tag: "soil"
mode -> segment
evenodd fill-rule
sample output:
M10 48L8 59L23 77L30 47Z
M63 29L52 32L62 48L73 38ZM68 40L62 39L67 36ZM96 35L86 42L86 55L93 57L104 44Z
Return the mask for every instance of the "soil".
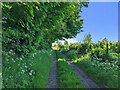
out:
M86 87L87 88L100 88L100 86L99 86L86 75L82 70L75 65L73 65L75 64L70 61L67 61L68 63L72 68L76 74L84 84Z
M88 90L93 90L93 88L103 88L105 87L101 87L101 86L97 84L91 79L79 68L65 55L63 53L63 57L67 60L67 62L71 67L75 73L83 83ZM57 65L56 67L57 63L57 56L55 55L56 56L52 59L54 59L52 64L51 69L49 76L48 84L47 88L52 88L57 89L58 88L57 79Z
M97 84L91 79L79 68L65 55L63 53L63 57L66 58L67 62L71 67L75 73L80 79L81 80L88 90L92 90L94 88L105 88Z
M54 59L52 64L50 74L49 75L48 84L47 88L58 88L57 79L57 65L56 67L57 63L57 59L56 54L53 59Z

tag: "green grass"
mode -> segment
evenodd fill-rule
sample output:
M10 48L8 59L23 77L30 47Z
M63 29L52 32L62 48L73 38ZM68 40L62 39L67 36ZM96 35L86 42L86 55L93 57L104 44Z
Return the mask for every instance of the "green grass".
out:
M61 60L63 59L58 59L57 68L59 69L57 70L58 76L58 84L60 88L81 88L85 89L85 87L78 77L77 75L76 77L76 75L73 71L72 69L65 60L66 59Z
M86 73L87 74L94 80L98 83L102 84L103 85L108 88L118 88L118 69L117 71L115 67L111 67L111 64L110 63L106 63L102 62L104 63L95 62L93 63L91 62L89 57L82 57L84 58L79 58L79 59L75 61L77 66L85 71Z
M57 57L59 58L63 58L62 52L58 51L56 51L57 53Z
M37 88L42 88L46 87L48 83L48 79L51 65L52 63L53 57L53 53L50 53L46 51L46 52L43 53L43 52L37 55L36 54L35 60L33 64L33 67L32 67L36 72L35 78L34 78L33 82L33 86Z
M9 56L10 57L3 57L3 80L4 80L3 84L3 88L45 88L47 86L48 82L48 78L50 70L51 64L52 64L53 56L54 55L53 51L38 51L38 52L30 54L28 57L21 59L23 58L19 58L13 59L13 58Z
M2 89L2 73L0 73L0 89Z
M62 54L62 52L58 51L57 52L57 56L58 58L62 58L63 60L63 58L67 60L69 58L67 56Z
M0 90L2 88L2 43L1 43L1 38L0 38ZM1 30L0 30L1 31ZM1 33L1 32L0 32Z

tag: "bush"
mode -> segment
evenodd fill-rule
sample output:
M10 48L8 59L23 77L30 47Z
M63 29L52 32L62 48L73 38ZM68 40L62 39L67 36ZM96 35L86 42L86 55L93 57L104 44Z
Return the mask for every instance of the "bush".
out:
M65 54L70 58L70 59L75 58L79 55L78 54L77 50L73 49L69 51Z

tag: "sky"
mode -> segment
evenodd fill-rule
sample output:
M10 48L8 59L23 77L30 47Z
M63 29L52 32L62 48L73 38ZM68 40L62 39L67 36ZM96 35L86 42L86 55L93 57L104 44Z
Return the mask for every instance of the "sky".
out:
M90 2L87 8L85 7L82 8L82 13L80 13L80 17L81 15L84 21L83 28L81 29L85 31L84 32L78 33L75 38L69 39L67 39L67 40L69 44L72 43L82 42L84 38L85 35L89 33L92 35L92 42L97 42L103 39L103 38L107 38L110 41L118 41L118 2ZM64 41L60 40L60 42L64 43Z
M119 0L87 0L90 2L119 2Z
M95 42L104 38L106 38L110 41L118 41L118 3L116 2L90 2L88 7L87 8L85 7L82 8L82 13L80 14L82 17L84 21L83 28L81 29L85 31L81 33L80 33L75 37L77 38L73 38L74 41L78 41L78 42L82 41L85 35L89 33L91 33L92 37L92 41Z

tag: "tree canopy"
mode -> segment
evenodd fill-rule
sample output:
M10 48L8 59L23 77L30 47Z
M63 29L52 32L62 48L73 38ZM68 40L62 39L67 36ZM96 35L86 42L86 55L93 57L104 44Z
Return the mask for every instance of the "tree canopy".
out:
M83 6L87 7L89 3L85 2L61 2L5 2L2 4L2 8L3 16L2 14L3 32L3 42L2 40L3 46L3 51L7 52L11 50L16 54L20 55L30 53L28 52L34 51L40 49L46 49L52 45L50 44L57 40L60 39L60 40L64 38L70 38L74 37L77 33L81 32L82 24L83 24L83 20L80 15L81 11L82 13L81 9Z

